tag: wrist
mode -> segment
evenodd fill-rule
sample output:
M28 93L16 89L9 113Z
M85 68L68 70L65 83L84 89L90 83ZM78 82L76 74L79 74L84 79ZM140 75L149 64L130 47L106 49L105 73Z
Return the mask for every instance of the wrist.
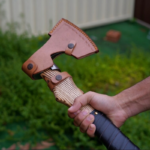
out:
M111 119L110 120L117 126L115 127L121 127L123 124L129 117L126 111L126 109L123 109L119 100L121 98L118 98L122 95L115 95L117 96L112 96L109 103L110 103L111 106L109 106L113 109L111 109L107 112L106 113L107 117Z
M133 116L136 115L142 111L142 108L139 102L138 101L140 96L138 95L141 95L137 93L137 91L135 92L134 90L130 90L133 88L128 88L130 89L127 89L116 95L115 98L116 101L124 111L128 117L128 118Z
M128 93L127 95L126 90L125 90L120 93L114 96L113 96L116 103L120 109L121 110L124 112L125 117L123 117L127 119L126 120L130 117L132 116L131 108L129 107L131 106L130 102L131 104L130 97L128 97Z
M128 117L133 117L131 116L137 115L137 114L150 109L150 100L149 102L150 96L150 88L149 90L150 82L150 77L149 77L144 80L125 90L115 96L114 96L116 101L120 106L126 113Z

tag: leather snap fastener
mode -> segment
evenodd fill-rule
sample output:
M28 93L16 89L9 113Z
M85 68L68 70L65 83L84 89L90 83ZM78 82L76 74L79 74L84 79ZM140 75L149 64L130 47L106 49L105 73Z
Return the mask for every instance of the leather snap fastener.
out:
M58 75L54 78L58 81L62 80L62 76L60 75Z
M68 48L71 49L75 46L73 45L75 44L71 43L69 45L68 43Z
M30 65L29 63L27 67L29 71L30 70L33 68L33 64L30 63Z

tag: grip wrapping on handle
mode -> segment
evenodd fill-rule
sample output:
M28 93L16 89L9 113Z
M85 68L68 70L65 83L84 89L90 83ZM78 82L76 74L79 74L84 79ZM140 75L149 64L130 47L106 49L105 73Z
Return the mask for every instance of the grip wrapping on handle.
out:
M101 140L107 148L107 149L112 150L139 150L139 148L132 143L113 123L102 113L98 111L94 110L90 113L90 114L94 115L95 119L93 123L95 124L96 128L96 130L95 135L98 136L99 140Z

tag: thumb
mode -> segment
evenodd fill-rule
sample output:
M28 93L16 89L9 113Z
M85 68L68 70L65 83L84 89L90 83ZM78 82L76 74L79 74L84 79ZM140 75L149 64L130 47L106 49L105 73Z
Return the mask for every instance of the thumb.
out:
M90 104L91 101L93 97L94 93L95 92L87 92L87 93L80 96L75 99L73 105L67 110L71 113L75 113L76 112L82 107L88 104Z

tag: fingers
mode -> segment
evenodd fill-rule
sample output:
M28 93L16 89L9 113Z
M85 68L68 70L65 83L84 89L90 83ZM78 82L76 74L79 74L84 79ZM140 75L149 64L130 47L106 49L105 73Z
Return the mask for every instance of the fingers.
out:
M93 137L94 137L94 134L96 130L96 128L94 124L90 124L88 128L86 133L87 133L88 136Z
M90 100L91 102L93 95L94 97L94 92L87 92L87 93L76 98L73 104L68 110L69 113L73 113L77 112L80 108L88 104L90 104Z
M88 132L87 133L90 137L94 137L94 135L96 128L94 124L92 124L94 120L94 116L90 114L89 113L87 110L80 110L81 108L82 107L88 104L90 104L91 101L94 95L94 92L89 92L76 98L73 104L68 110L68 115L70 118L74 118L74 124L75 126L79 126L80 127L80 131L84 133L84 132Z
M68 116L71 118L75 118L81 111L81 110L76 111L78 112L70 113L68 110Z
M81 111L74 119L74 124L75 126L79 126L80 127L80 131L83 133L87 132L86 133L89 135L87 136L94 137L94 135L96 128L94 124L92 124L94 120L94 116L90 114L84 110L85 111Z
M90 114L89 113L89 112L85 110L79 111L81 110L77 111L76 113L68 113L69 117L74 118L74 125L80 127L80 131L83 133L85 133L85 132L89 135L87 136L94 137L94 135L96 128L94 124L92 124L94 120L94 116Z
M86 116L86 118L84 119L80 125L80 131L84 133L85 132L86 132L90 124L92 124L94 120L94 116L90 114L91 115Z
M80 126L80 125L82 122L88 115L89 114L88 111L84 110L82 110L81 113L78 114L74 119L74 125L76 126Z

